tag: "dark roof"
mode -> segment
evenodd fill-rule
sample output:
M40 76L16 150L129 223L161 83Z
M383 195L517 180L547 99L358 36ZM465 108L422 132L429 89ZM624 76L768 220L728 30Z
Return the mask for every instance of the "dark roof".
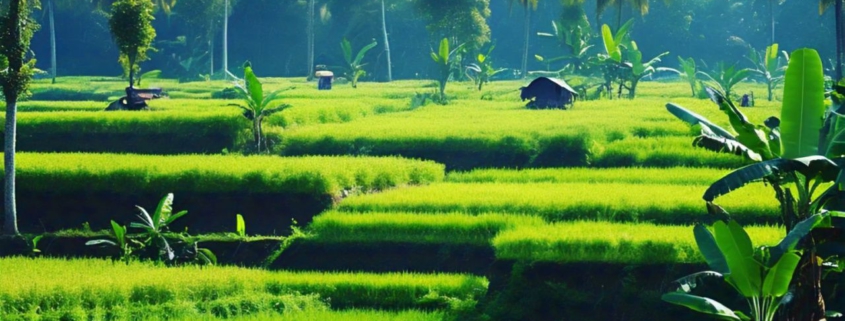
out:
M556 78L550 77L539 77L535 79L526 87L532 86L530 85L534 83L541 80L541 79L545 79L550 81L562 88L565 89L571 93L577 96L577 92L564 81L564 80Z

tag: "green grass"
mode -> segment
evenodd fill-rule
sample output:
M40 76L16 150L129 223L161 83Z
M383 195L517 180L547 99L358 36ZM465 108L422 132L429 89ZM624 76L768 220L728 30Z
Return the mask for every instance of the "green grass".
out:
M230 321L304 321L327 320L393 321L442 321L444 316L442 312L436 312L412 310L397 312L393 312L373 310L350 310L336 311L317 309L307 309L305 310L285 312L281 314L275 313L267 313L255 315L242 316L238 316L230 318L221 318ZM202 316L173 320L176 321L213 321L222 319L211 316Z
M496 254L498 259L559 262L598 262L632 264L692 263L703 263L704 259L699 252L694 239L692 226L660 226L649 224L628 224L597 222L569 222L540 226L528 226L504 231L495 237L492 242L496 250ZM775 245L785 235L783 227L751 227L746 228L753 242L757 245Z
M456 183L605 183L654 184L689 185L705 185L710 184L729 173L729 170L708 168L548 168L542 169L510 170L506 169L480 169L467 172L452 172L447 175L446 181Z
M441 180L443 176L443 166L432 162L410 160L391 157L382 158L364 157L315 157L287 158L274 156L200 155L165 156L111 154L57 154L19 153L17 163L18 188L31 192L93 192L102 191L118 193L166 192L187 191L199 193L302 193L316 195L337 195L343 190L378 190L406 184L423 184Z
M311 240L328 243L354 243L387 242L429 244L462 244L489 245L493 236L502 231L520 226L538 226L543 224L543 220L538 217L519 215L487 214L471 215L456 213L421 214L415 213L389 212L347 213L332 211L315 217L309 228L314 234Z
M314 294L325 300L330 300L332 308L379 308L383 309L434 308L447 309L449 299L475 301L486 293L487 282L484 278L458 274L371 273L277 272L231 267L188 267L170 268L143 263L122 264L103 260L81 260L6 258L0 260L3 277L0 281L0 311L1 315L40 314L68 311L130 312L134 310L151 311L161 310L161 315L175 312L187 314L215 312L215 306L238 307L239 313L247 306L253 313L265 311L284 303L285 296ZM312 304L300 298L293 305Z
M536 183L532 184L504 183L470 184L456 183L441 183L425 186L392 190L377 194L363 195L344 199L337 208L341 211L354 212L383 211L436 213L445 212L457 212L473 214L496 213L538 215L549 221L593 220L636 222L651 222L665 224L686 224L703 219L706 215L705 204L701 197L706 189L706 185L635 184L619 183ZM779 220L777 203L768 187L760 183L746 186L716 200L741 223L774 223Z

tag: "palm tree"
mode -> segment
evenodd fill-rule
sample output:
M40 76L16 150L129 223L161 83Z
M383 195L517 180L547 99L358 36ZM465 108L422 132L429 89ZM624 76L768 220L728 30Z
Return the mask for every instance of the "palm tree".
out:
M536 10L538 5L539 0L508 0L511 7L513 6L514 2L516 2L525 9L524 30L524 48L521 69L522 76L525 77L527 74L527 65L529 49L530 23L530 16L531 10Z
M384 50L386 55L387 73L387 81L390 82L392 81L392 69L391 62L390 49L386 24L386 19L385 0L381 0L381 17L382 27L384 42Z
M622 9L624 2L629 2L633 9L637 10L641 15L645 15L649 13L650 5L649 0L596 0L597 14L597 21L605 10L614 5L617 7L617 29L622 25ZM668 5L672 3L672 0L664 0L664 4Z
M819 11L820 15L833 5L835 8L836 47L836 79L842 79L843 77L842 57L845 52L845 29L845 21L843 21L843 0L820 0L819 5Z

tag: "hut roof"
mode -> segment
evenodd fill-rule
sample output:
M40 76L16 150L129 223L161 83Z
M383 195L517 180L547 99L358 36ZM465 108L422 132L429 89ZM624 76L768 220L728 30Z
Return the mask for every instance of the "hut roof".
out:
M558 78L550 77L539 77L535 79L526 87L529 87L536 82L541 81L541 79L544 79L552 82L558 86L564 89L577 96L577 92L571 87L563 80Z

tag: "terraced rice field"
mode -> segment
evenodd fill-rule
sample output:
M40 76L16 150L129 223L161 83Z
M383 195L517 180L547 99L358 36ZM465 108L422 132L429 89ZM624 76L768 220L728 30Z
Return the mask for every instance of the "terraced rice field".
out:
M180 83L163 79L154 84L170 89L170 99L151 101L151 111L106 113L99 111L122 91L122 81L68 77L55 84L35 83L32 100L20 104L18 178L22 225L30 237L45 232L54 239L81 245L89 238L110 237L110 219L127 226L134 219L133 204L151 209L166 192L176 193L175 210L190 210L171 237L200 233L205 244L218 246L222 267L166 267L147 262L122 263L105 260L113 254L63 247L60 241L41 244L43 256L82 252L101 258L0 258L0 314L11 320L217 320L466 320L501 317L502 311L524 303L525 316L545 308L530 302L531 294L518 292L524 284L553 284L543 298L574 312L616 311L638 294L645 310L674 315L659 300L660 285L705 262L695 246L692 225L711 221L701 197L708 185L746 162L739 158L692 148L692 130L665 111L664 105L672 100L726 127L727 119L712 102L688 98L686 83L644 82L636 100L579 101L573 110L526 110L515 92L522 82L495 82L479 93L471 83L450 84L450 105L413 106L410 97L431 85L423 81L399 81L387 84L362 83L358 89L343 87L318 93L312 83L291 79L265 79L266 90L295 86L281 101L294 106L266 120L270 155L243 156L252 147L249 123L232 104L239 100L219 96L227 82ZM760 183L747 186L716 201L747 227L755 245L771 245L784 236L772 189ZM761 101L757 107L743 110L755 124L779 112L779 103ZM244 214L247 237L235 234L235 214ZM607 287L581 288L579 282L597 282L611 282ZM739 90L765 91L757 84L742 84ZM576 273L530 273L543 269ZM623 286L626 290L608 295L614 286Z

